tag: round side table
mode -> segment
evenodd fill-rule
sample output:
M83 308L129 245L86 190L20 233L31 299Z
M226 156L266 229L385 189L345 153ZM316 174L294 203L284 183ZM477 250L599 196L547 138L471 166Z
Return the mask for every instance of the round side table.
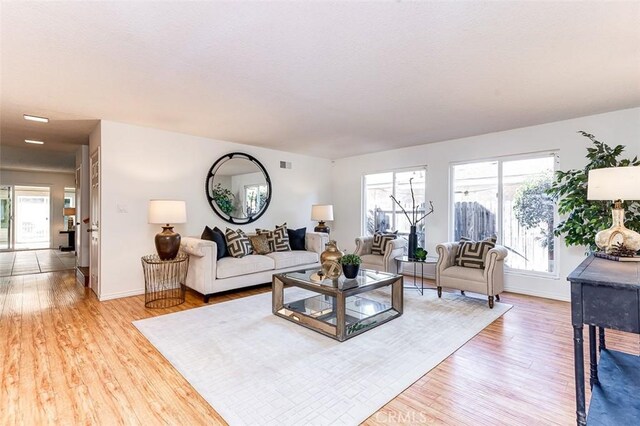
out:
M184 253L180 252L175 259L169 260L162 260L156 255L148 255L141 258L144 273L145 283L145 307L152 308L165 308L178 305L185 301L185 284L188 268L188 255Z
M403 256L394 257L397 264L398 271L401 271L402 263L413 263L413 287L409 286L403 288L414 288L418 290L422 296L424 294L424 264L436 264L438 260L438 257L431 256L427 256L425 260L420 260L412 258L407 258L409 257L405 255ZM421 286L417 286L417 265L420 265Z

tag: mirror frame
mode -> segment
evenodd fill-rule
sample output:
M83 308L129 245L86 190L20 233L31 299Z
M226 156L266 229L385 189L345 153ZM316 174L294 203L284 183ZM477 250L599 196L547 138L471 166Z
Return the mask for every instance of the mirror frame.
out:
M212 209L220 218L229 223L234 224L248 224L254 222L263 215L269 206L272 195L272 190L271 179L264 166L254 157L248 154L240 152L233 152L220 157L211 167L208 172L205 182L205 193L209 204ZM264 176L268 187L268 196L262 209L255 214L246 218L239 218L231 216L221 211L219 207L212 197L209 191L212 186L214 177L216 172L223 164L232 159L245 159L250 161L257 166Z

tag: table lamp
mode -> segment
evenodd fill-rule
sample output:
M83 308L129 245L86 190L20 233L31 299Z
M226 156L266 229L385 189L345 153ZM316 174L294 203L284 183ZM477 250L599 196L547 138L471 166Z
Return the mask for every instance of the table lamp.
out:
M63 209L63 215L68 217L68 221L67 226L68 230L72 230L74 228L75 224L75 219L76 211L75 207L66 207L64 208Z
M627 167L616 167L593 169L589 171L587 199L592 200L614 200L612 211L613 225L608 229L600 231L596 234L595 242L597 246L606 253L610 253L622 244L626 249L636 252L640 249L640 234L624 226L624 217L623 200L640 200L640 166L631 166Z
M161 260L169 260L174 259L177 255L180 247L181 235L175 232L174 233L172 224L185 223L187 218L186 215L186 205L185 201L173 200L150 200L148 208L148 223L153 224L163 224L163 231L159 233L155 236L155 244L158 255Z
M315 232L319 232L330 233L330 227L326 226L325 221L333 221L333 205L312 205L311 220L318 221L318 225L314 229Z

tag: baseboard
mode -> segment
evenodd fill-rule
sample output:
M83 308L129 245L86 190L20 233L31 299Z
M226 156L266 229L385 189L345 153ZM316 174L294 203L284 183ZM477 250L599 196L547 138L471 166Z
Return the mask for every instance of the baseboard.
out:
M520 287L516 286L509 286L505 285L505 291L508 292L526 295L556 300L570 302L570 294L564 294L564 292L545 291L540 289Z
M135 289L137 290L132 290L123 292L113 293L104 295L100 295L99 300L100 302L104 301L121 298L141 295L145 293L144 289Z

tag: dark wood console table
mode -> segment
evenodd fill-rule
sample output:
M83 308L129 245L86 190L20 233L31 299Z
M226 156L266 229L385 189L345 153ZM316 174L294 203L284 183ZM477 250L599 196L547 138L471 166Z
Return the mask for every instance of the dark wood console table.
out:
M59 231L60 234L67 234L68 236L68 245L66 246L59 246L59 250L64 252L69 251L75 251L75 229L69 229L71 230L67 230Z
M612 350L606 348L604 328L608 328L640 334L640 264L636 262L617 262L591 256L583 261L567 278L571 283L571 297L572 323L574 330L574 351L577 425L609 425L626 425L637 424L640 414L640 357ZM590 365L590 384L592 391L588 420L586 416L583 339L583 323L588 325ZM596 347L596 326L598 329L599 351ZM598 366L598 351L600 355L600 363Z

